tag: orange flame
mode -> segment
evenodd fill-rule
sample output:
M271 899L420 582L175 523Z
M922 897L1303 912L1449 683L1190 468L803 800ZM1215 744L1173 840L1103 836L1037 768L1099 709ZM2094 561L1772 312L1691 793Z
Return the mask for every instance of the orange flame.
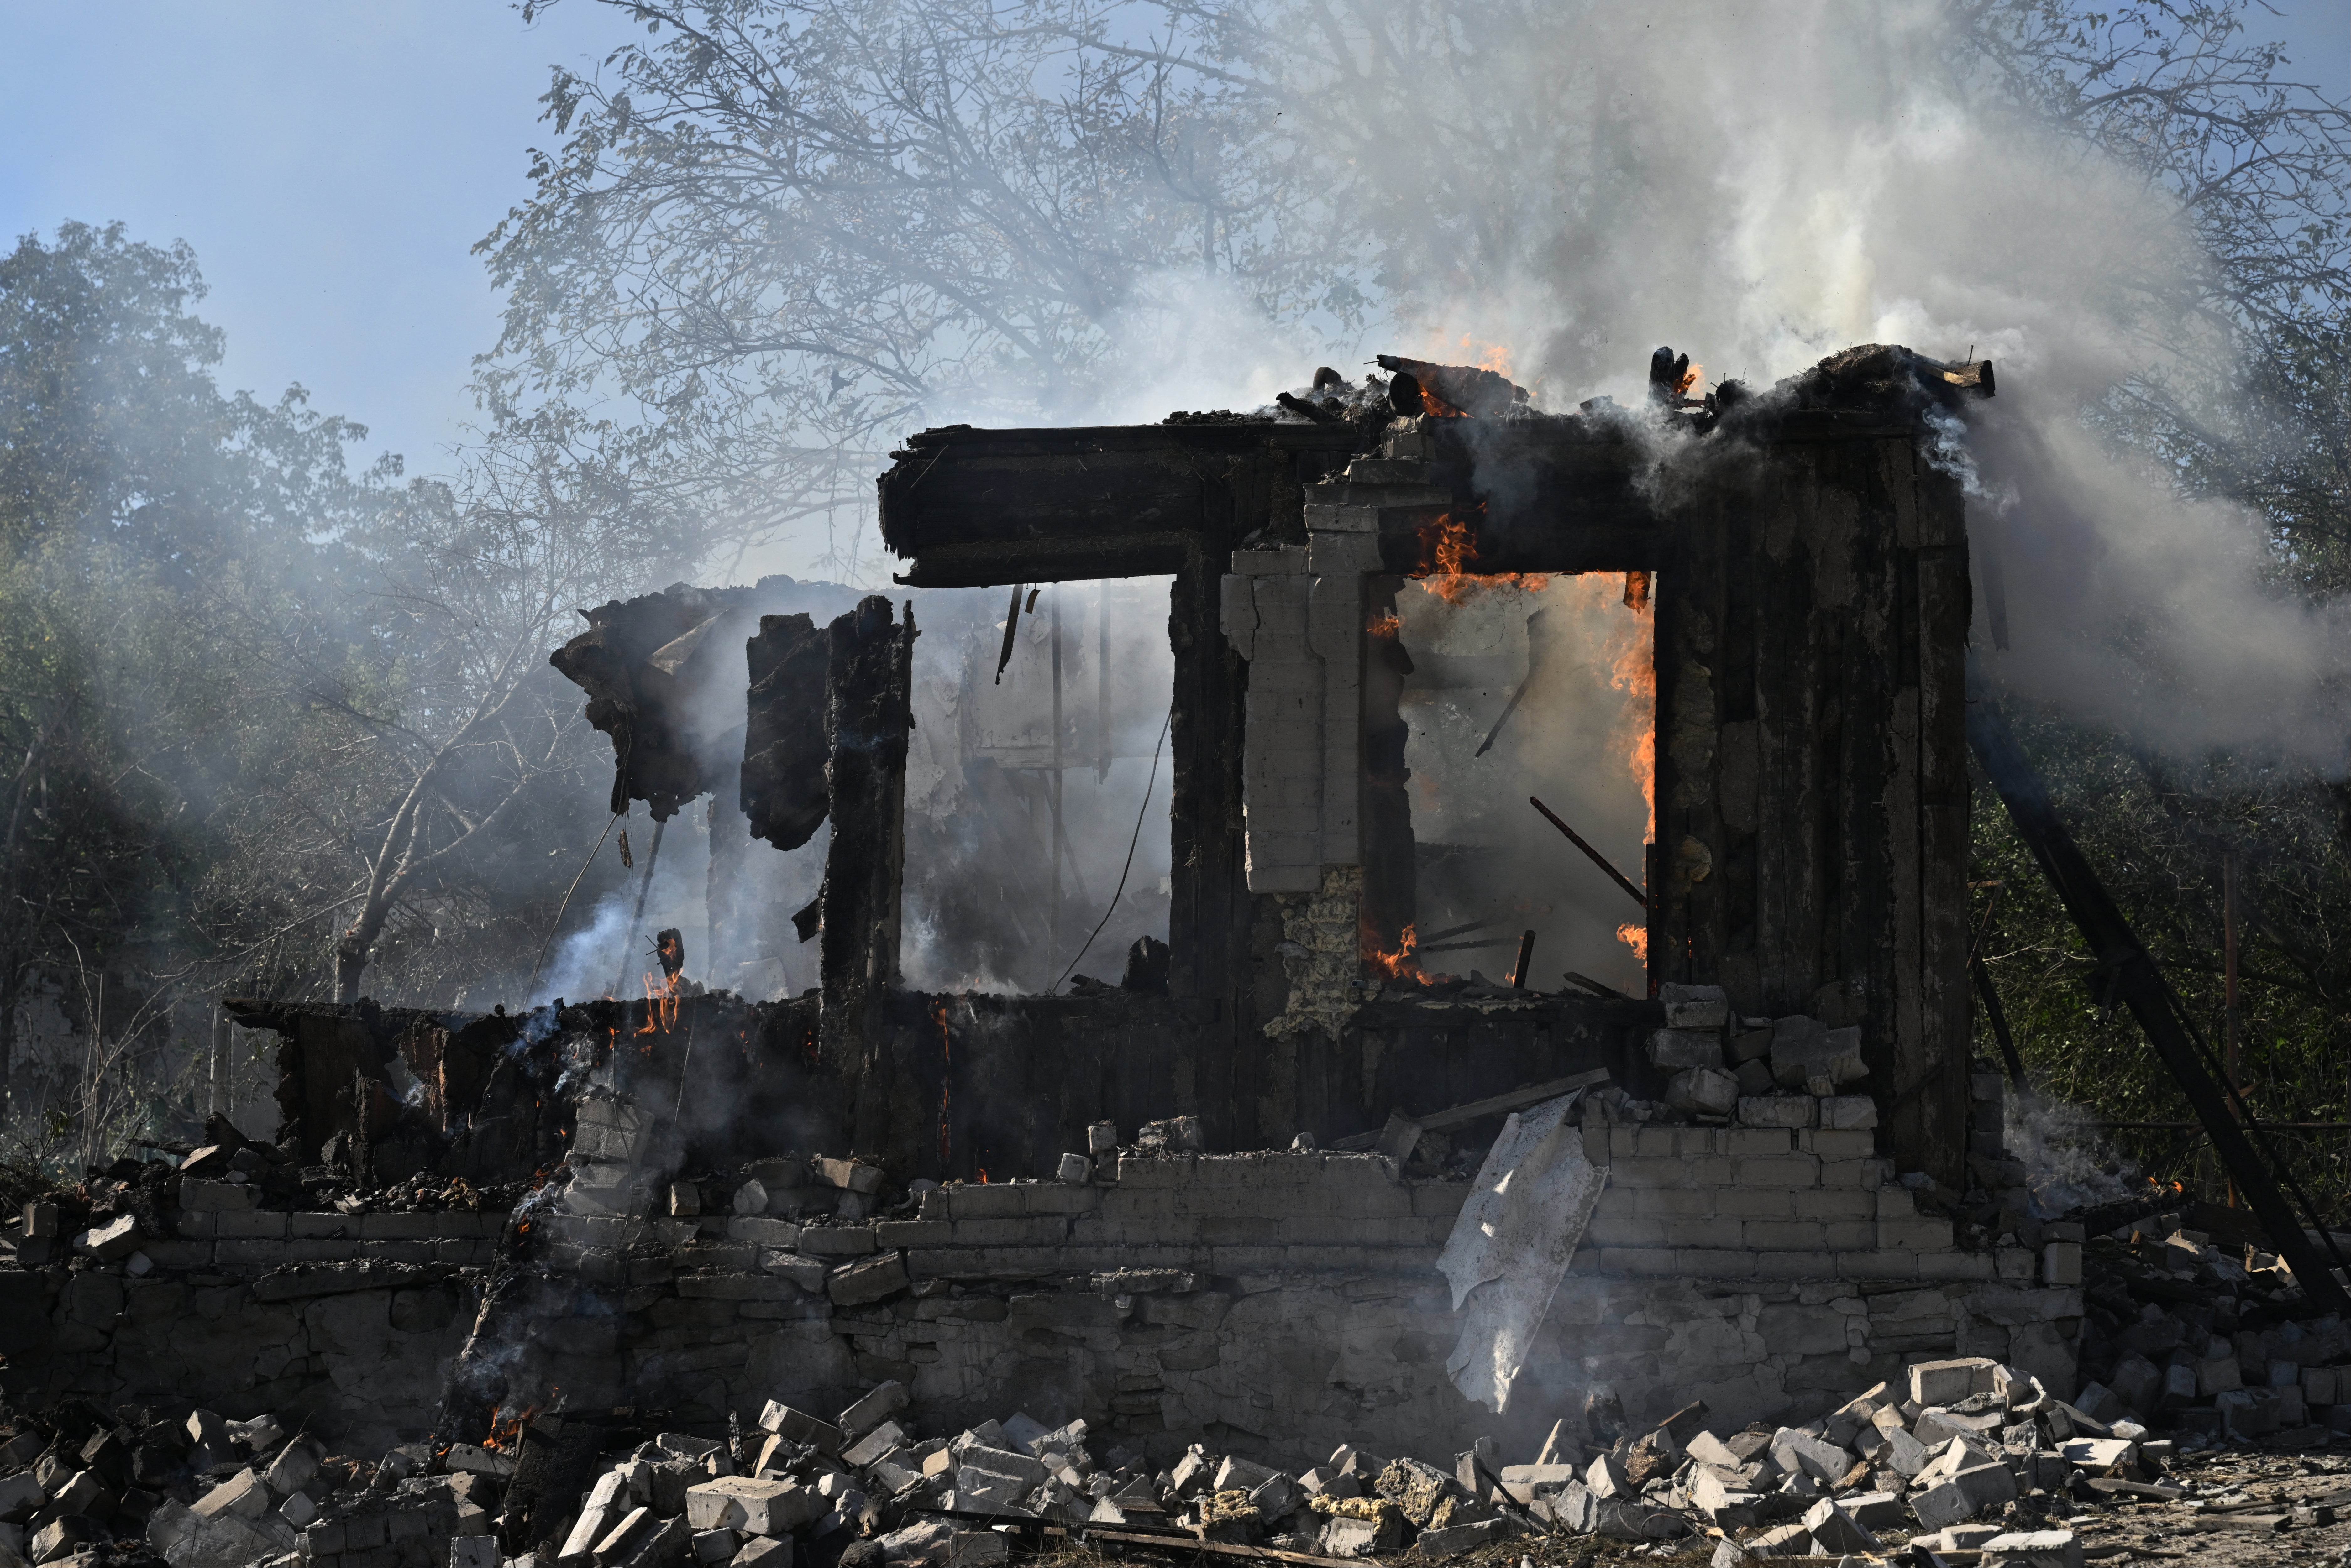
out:
M519 1413L494 1417L490 1433L482 1440L481 1448L497 1451L511 1451L518 1447L522 1427L538 1414L541 1406L532 1405Z
M1401 626L1400 616L1392 612L1387 613L1374 616L1366 622L1366 633L1376 638L1394 638L1399 634Z
M1448 511L1420 530L1424 556L1419 569L1411 574L1424 590L1449 604L1459 604L1479 593L1506 587L1539 592L1549 584L1548 573L1475 573L1468 570L1477 554L1473 517L1458 519Z
M679 1011L678 976L660 977L653 972L645 972L643 977L647 1009L644 1024L635 1032L640 1036L670 1031L674 1027Z
M1655 612L1652 580L1647 572L1585 574L1571 580L1587 612L1607 611L1609 632L1600 653L1610 671L1611 685L1625 696L1610 737L1609 748L1640 785L1647 813L1646 841L1656 837L1656 671L1654 658ZM1618 939L1646 961L1646 927L1627 924L1617 930ZM1631 615L1612 613L1619 602Z
M1407 922L1401 929L1398 947L1391 953L1371 947L1364 953L1364 959L1386 979L1419 981L1424 978L1415 955L1417 940L1416 923Z

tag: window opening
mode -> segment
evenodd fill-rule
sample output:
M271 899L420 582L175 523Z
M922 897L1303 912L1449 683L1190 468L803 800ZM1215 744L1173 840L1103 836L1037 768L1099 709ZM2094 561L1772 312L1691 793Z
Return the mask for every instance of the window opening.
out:
M1172 758L1162 746L1155 781L1151 766L1172 702L1175 664L1166 629L1171 577L1024 585L1016 598L1009 588L928 591L918 599L914 730L909 747L900 973L907 988L932 992L1040 993L1052 983L1102 924L1077 970L1115 985L1123 975L1129 947L1144 936L1165 944L1169 931ZM1108 907L1132 842L1134 860L1114 909Z
M1378 952L1374 966L1399 977L1510 979L1526 932L1534 932L1527 985L1554 990L1571 971L1637 996L1646 992L1646 915L1637 900L1558 831L1530 801L1539 800L1639 889L1655 817L1655 690L1653 584L1648 573L1531 574L1482 577L1441 570L1373 597L1374 665L1406 664L1396 705L1413 852L1408 922L1396 946ZM1373 798L1383 789L1375 711L1367 760ZM1394 636L1400 659L1377 645L1382 636Z

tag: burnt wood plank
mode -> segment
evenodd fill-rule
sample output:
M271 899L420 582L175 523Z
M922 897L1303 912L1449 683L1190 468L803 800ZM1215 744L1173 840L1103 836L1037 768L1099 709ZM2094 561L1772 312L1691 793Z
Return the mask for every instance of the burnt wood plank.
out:
M1939 1183L1958 1185L1964 1172L1966 1085L1970 1051L1970 1005L1966 976L1970 796L1965 728L1965 649L1972 606L1960 493L1949 477L1926 470L1918 483L1922 540L1950 540L1921 546L1918 563L1919 621L1915 632L1919 658L1920 958L1917 975L1922 1024L1920 1090L1892 1118L1894 1146Z

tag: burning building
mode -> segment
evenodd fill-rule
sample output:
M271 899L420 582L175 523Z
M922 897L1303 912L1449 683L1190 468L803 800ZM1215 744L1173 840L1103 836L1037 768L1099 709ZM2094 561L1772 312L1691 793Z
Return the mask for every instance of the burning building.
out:
M1144 1476L1203 1434L1221 1451L1473 1449L1479 1437L1577 1464L1700 1400L1718 1422L1802 1425L1918 1364L1976 1356L2058 1399L2075 1394L2081 1234L1978 1199L2016 1185L2001 1146L2001 1085L1970 1064L1966 935L1968 538L1959 482L1932 460L1929 428L1994 389L1991 370L1872 345L1765 391L1693 397L1687 357L1659 354L1648 407L1541 414L1501 375L1397 360L1360 387L1332 374L1266 415L1191 414L1141 427L922 432L879 478L881 529L909 589L1009 590L998 672L1046 585L1166 578L1166 920L1064 989L924 991L906 983L909 756L919 711L917 605L782 583L616 601L556 658L615 746L614 809L643 799L659 821L712 794L713 909L814 950L817 986L768 1002L693 984L674 930L642 991L486 1014L231 999L234 1015L280 1035L282 1136L266 1148L227 1132L154 1196L124 1177L145 1274L18 1273L11 1395L175 1396L298 1416L350 1440L522 1444L498 1527L505 1548L573 1557L594 1456L648 1418L715 1439L747 1422L822 1446L793 1422L882 1396L935 1432L1022 1408L1125 1446ZM1113 753L1106 654L1095 743L1066 715L1056 626L1049 730L1028 758L1059 890L1064 774ZM822 883L803 904L750 912L742 867L824 834ZM1608 720L1520 777L1547 704L1573 685L1611 693ZM266 1319L283 1354L231 1348L207 1323ZM1078 963L1055 892L1050 959ZM27 1232L26 1261L66 1256Z

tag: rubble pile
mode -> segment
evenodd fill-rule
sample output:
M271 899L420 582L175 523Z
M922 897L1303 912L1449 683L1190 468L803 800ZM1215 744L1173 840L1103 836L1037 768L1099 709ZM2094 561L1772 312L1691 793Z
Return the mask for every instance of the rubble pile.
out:
M1094 1451L1083 1419L1051 1428L1020 1412L952 1435L918 1436L904 1385L885 1381L830 1419L770 1400L753 1432L726 1441L667 1432L634 1447L596 1479L569 1515L542 1502L528 1533L557 1521L530 1557L563 1568L791 1568L796 1550L845 1563L862 1541L883 1562L957 1564L1002 1561L1022 1535L1050 1528L1095 1546L1252 1547L1338 1560L1399 1553L1438 1559L1528 1537L1587 1537L1640 1545L1713 1541L1716 1564L1802 1555L1887 1554L1904 1543L1997 1565L2082 1561L2071 1520L2099 1506L2192 1500L2190 1490L2167 1482L2175 1444L2121 1415L2109 1390L2084 1396L2107 1416L2055 1397L2036 1379L1984 1357L1915 1364L1899 1388L1880 1385L1811 1424L1715 1434L1698 1403L1644 1430L1628 1423L1613 1395L1594 1395L1580 1416L1561 1419L1530 1463L1506 1463L1489 1438L1445 1464L1345 1446L1294 1472L1196 1442L1163 1469L1124 1446ZM305 1532L302 1551L313 1561L344 1550L331 1517ZM525 1443L558 1444L566 1422L558 1415L527 1423ZM498 1531L513 1545L518 1526L510 1513Z
M395 1451L375 1466L328 1455L322 1444L266 1414L246 1421L227 1420L214 1412L126 1406L111 1412L76 1399L0 1423L0 1564L163 1559L176 1568L230 1568L282 1558L300 1547L303 1531L331 1509L347 1514L371 1505L377 1513L407 1512L418 1517L398 1535L417 1544L381 1562L439 1568L452 1536L487 1516L481 1504L495 1500L495 1488L444 1482L393 1500L396 1475L422 1470L430 1451L422 1446ZM426 1517L431 1500L445 1501L445 1518ZM472 1522L455 1500L462 1496L474 1503Z
M2285 1265L2272 1254L2246 1245L2233 1256L2206 1232L2184 1226L2180 1214L2168 1213L2126 1224L2088 1242L2085 1253L2085 1321L2080 1350L2086 1400L2102 1395L2119 1411L2177 1433L2183 1447L2257 1440L2286 1447L2320 1447L2351 1429L2351 1331L2335 1313L2318 1314Z

